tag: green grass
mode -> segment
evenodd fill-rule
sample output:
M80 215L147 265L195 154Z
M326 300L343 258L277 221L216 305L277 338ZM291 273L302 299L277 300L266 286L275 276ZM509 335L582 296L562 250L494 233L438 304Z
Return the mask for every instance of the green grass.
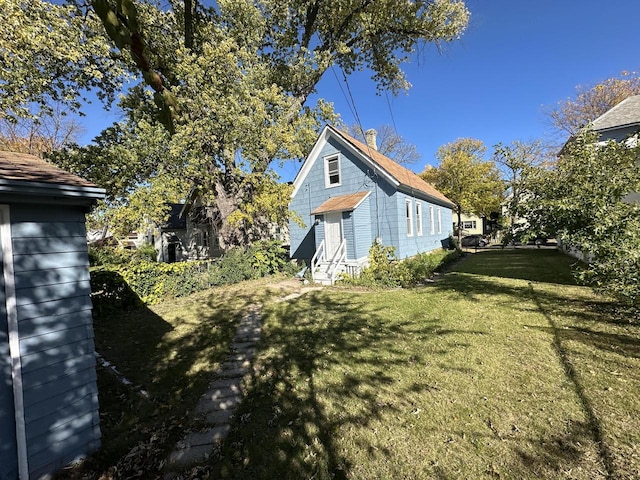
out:
M161 461L185 427L188 414L223 356L244 307L257 300L264 304L263 336L250 389L227 440L195 478L277 479L418 479L545 478L558 479L637 478L640 467L640 324L633 314L573 283L569 258L548 249L517 249L470 254L432 285L408 290L352 290L332 287L285 303L269 303L274 294L263 281L203 293L132 316L117 317L96 326L96 346L127 376L150 391L151 400L145 400L100 374L104 448L87 470L96 478L109 469L113 478L127 478L141 468L154 479Z
M191 412L199 398L203 394L227 352L238 322L250 304L267 301L279 292L268 285L282 277L272 277L214 289L131 311L111 312L94 320L96 351L115 366L129 380L150 394L146 398L134 388L125 387L103 368L98 368L98 381L102 438L102 448L82 465L62 472L60 478L102 478L127 479L135 477L156 478L161 474L162 464L189 424Z
M552 250L520 250L472 254L435 285L419 289L369 292L326 291L266 309L263 345L253 389L241 409L242 416L218 457L211 462L212 478L356 478L360 479L431 478L636 478L640 465L638 446L640 442L640 328L615 312L614 305L573 284L569 269L570 260Z

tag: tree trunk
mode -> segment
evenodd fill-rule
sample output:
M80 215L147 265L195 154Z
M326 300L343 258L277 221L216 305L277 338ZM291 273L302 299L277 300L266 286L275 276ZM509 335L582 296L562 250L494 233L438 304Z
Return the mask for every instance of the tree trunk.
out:
M230 215L236 211L240 205L242 196L239 192L227 191L227 189L222 181L216 181L214 188L216 193L215 198L215 205L217 212L216 218L213 219L214 227L218 228L221 249L226 250L234 246L241 246L246 242L246 237L237 226L230 225L228 220Z

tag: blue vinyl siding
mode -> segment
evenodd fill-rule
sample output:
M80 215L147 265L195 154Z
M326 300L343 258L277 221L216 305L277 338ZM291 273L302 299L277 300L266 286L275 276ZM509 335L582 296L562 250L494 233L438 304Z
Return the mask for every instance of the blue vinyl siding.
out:
M346 244L347 254L346 259L355 259L355 246L353 241L352 241L355 237L355 233L353 219L353 212L347 211L342 213L342 220L343 236L345 239L349 239Z
M371 212L371 200L373 194L364 200L360 206L353 212L353 229L354 231L353 256L349 258L358 259L363 258L368 256L369 251L374 239L372 231Z
M371 191L369 198L373 197L377 187L380 193L379 198L388 196L388 192L392 190L388 184L381 188L376 186L377 176L362 161L350 153L339 150L339 144L334 138L330 138L324 146L318 158L304 180L302 186L291 200L289 208L297 213L305 223L305 227L301 228L295 222L290 222L291 251L293 258L311 258L315 250L315 246L319 245L323 237L323 223L318 224L315 229L315 242L309 242L312 248L305 244L305 239L309 236L314 224L315 218L309 214L325 201L332 197L359 192ZM339 153L341 178L339 186L325 188L324 158ZM366 225L367 231L363 241L374 238L375 224ZM360 245L348 245L350 259L352 255L360 254ZM372 208L372 200L365 200L368 206ZM347 237L347 242L353 242L353 238ZM370 219L376 217L369 214ZM387 211L385 206L381 211Z
M443 247L443 240L447 238L451 232L451 226L452 212L450 208L440 206L429 202L421 198L402 192L398 192L397 196L398 228L399 233L396 253L399 258L405 258L413 256L419 253L423 253L435 250ZM411 212L413 220L413 236L407 236L406 217L406 200L411 200L412 207ZM417 235L416 228L416 202L420 202L422 206L422 236ZM434 213L434 221L436 225L432 235L431 230L429 211L430 207L433 207ZM441 218L441 233L438 233L437 222L438 219L437 212L440 208Z
M17 204L10 207L16 290L16 298L21 356L29 472L35 477L50 473L98 447L100 439L96 377L84 211L83 206L57 205L46 206Z

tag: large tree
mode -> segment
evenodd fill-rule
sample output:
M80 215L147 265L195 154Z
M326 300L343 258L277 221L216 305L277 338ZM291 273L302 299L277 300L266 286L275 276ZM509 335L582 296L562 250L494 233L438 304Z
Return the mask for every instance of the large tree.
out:
M2 29L0 40L1 61L0 66L0 119L38 118L53 113L56 106L78 111L88 92L92 90L110 103L127 77L126 66L121 57L112 47L98 17L92 12L71 4L61 5L41 0L0 0L0 22Z
M620 76L607 79L595 85L581 85L577 87L575 97L561 101L554 107L547 109L546 113L553 127L565 138L577 134L580 129L588 124L623 100L630 96L640 94L640 77L637 73L629 72L623 72Z
M51 114L41 115L37 118L0 118L0 150L4 150L41 156L60 149L75 142L84 129L80 122L59 105L52 105Z
M483 157L486 151L486 147L481 140L467 138L462 138L442 146L436 151L436 159L440 161L438 167L429 167L419 175L424 179L432 184L455 204L455 212L457 216L457 224L461 226L461 217L462 213L488 216L492 213L499 210L504 191L504 184L494 163L490 161L485 161ZM458 227L458 236L461 237L461 229Z
M149 161L136 159L133 166L154 164L153 174L186 179L203 195L209 217L220 230L223 242L230 245L244 242L267 221L282 210L281 205L273 205L275 183L270 171L271 162L304 157L323 122L335 120L332 109L323 101L308 106L308 98L328 68L338 66L347 75L356 70L368 68L379 88L396 92L410 87L400 66L424 44L454 41L465 30L469 14L463 2L452 0L415 1L377 0L338 0L329 2L318 0L218 0L211 9L197 2L171 2L168 7L158 8L156 2L134 2L130 0L94 0L92 4L106 31L123 57L130 59L129 67L141 76L143 83L129 91L121 105L127 116L123 132L131 136L127 143L144 143L147 136L155 139L161 124L168 127L163 157ZM287 195L282 186L279 191L280 203L286 205ZM90 163L93 156L82 154Z
M505 235L509 239L513 238L523 226L523 224L527 224L526 213L527 203L534 194L528 185L541 169L544 170L555 163L555 157L548 146L538 139L531 141L514 141L507 145L500 143L494 146L494 154L493 159L500 171L504 182L506 198L503 203L504 209L508 219ZM533 232L540 229L534 229L529 233L534 234L543 232Z
M553 169L540 169L531 176L527 186L534 193L526 204L528 218L532 224L540 225L570 245L578 246L590 261L581 271L581 278L599 290L636 304L640 303L640 204L624 202L628 194L640 191L640 169L636 166L640 153L640 146L611 140L603 144L599 140L597 133L582 130L567 144Z

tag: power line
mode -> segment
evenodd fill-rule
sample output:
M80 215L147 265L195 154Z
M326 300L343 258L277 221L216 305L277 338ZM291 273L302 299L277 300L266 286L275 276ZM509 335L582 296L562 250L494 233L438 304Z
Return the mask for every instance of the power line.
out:
M385 90L385 96L391 119L395 134L397 137L398 133L392 108L389 98L388 90Z
M347 95L343 88L342 84L337 74L333 65L332 64L331 69L336 79L336 81L350 110L352 115L356 118L357 118L357 114L354 110L355 106L352 108L351 104ZM344 77L344 71L343 73L342 71L343 75ZM346 82L346 77L345 80Z

